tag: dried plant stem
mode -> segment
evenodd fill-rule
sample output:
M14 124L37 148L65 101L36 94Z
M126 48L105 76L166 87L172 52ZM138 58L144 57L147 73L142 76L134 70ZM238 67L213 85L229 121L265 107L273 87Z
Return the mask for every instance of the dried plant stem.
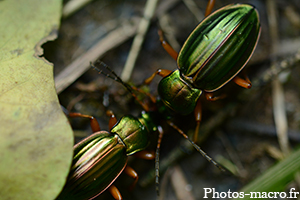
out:
M122 73L121 76L122 80L126 82L130 79L135 63L142 45L144 38L149 26L151 20L154 14L157 3L157 0L148 0L146 4L145 9L144 15L140 22L138 27L137 34L134 39L131 48L129 55Z
M200 23L201 19L202 21L204 17L204 15L201 11L196 4L194 0L183 0L184 3L190 11Z
M72 1L68 1L63 8L62 15L63 18L67 18L68 17L77 11L84 6L92 1L93 0L70 0Z
M279 80L278 76L274 76L276 77L273 77L272 85L273 91L272 95L273 97L273 108L275 124L278 136L278 139L280 147L284 155L287 156L290 152L289 148L288 137L287 133L288 129L287 118L285 110L284 93L283 88ZM276 51L277 51L277 44L279 39L278 32L277 18L277 14L276 10L277 10L276 2L271 0L267 0L268 16L272 43L272 47L271 51L273 56ZM276 58L275 55L272 59L272 67L274 67L276 62Z
M106 37L101 40L89 50L84 54L80 56L76 59L69 65L59 74L55 78L55 86L58 94L71 84L86 71L90 68L90 62L94 61L98 58L102 56L109 50L118 46L133 36L136 32L137 22L133 23L134 24L127 23L119 28L109 33Z
M187 181L182 169L181 168L179 165L176 165L172 167L172 169L170 177L172 185L174 189L174 191L177 197L177 199L191 200L195 200L195 198L191 192L191 191L186 190L186 186L188 185L188 181Z

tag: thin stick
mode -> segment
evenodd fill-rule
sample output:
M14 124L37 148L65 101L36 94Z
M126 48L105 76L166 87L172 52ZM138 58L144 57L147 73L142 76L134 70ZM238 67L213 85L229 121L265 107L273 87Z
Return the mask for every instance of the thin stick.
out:
M141 21L140 22L138 29L137 34L134 39L129 55L122 73L121 78L126 82L130 79L138 54L141 48L141 46L144 40L144 37L148 29L151 20L154 14L156 6L158 0L148 0L146 4L145 9L144 15Z
M89 50L88 50L86 54L80 56L69 65L59 74L55 78L55 86L58 94L61 92L71 84L78 78L86 71L90 68L90 62L93 61L102 56L109 50L114 48L127 40L133 36L136 32L137 22L134 22L132 26L128 23L124 23L127 24L109 33L105 38L101 40L94 46Z
M199 21L203 20L204 16L204 15L198 7L196 3L192 0L183 0L183 1L186 6L198 21Z
M62 15L63 18L67 18L68 17L77 11L81 8L85 6L87 4L91 2L93 0L70 0L72 1L68 1L63 8Z
M170 177L172 186L173 186L177 199L191 200L195 200L195 198L192 193L192 192L186 189L186 187L188 184L188 182L182 169L178 163L177 165L173 166L171 170L172 170L171 176Z
M274 117L276 129L277 131L279 144L282 151L285 156L289 155L290 150L289 149L289 145L287 133L288 128L286 112L285 113L284 93L282 85L279 80L278 76L274 76L276 77L273 77L272 85L273 107ZM279 46L275 45L278 43L279 37L277 33L278 33L277 15L276 8L277 10L276 2L269 0L267 2L269 24L271 36L272 45L271 50L273 54L273 56ZM271 64L274 68L276 61L276 57L274 56L271 61Z

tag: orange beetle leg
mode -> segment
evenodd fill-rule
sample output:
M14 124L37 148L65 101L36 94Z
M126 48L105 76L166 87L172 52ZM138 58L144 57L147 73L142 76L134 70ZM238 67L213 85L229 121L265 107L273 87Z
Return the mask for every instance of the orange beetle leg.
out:
M155 158L155 154L154 151L149 151L143 150L145 151L141 151L134 154L135 157L142 159L149 160L153 160Z
M121 194L117 188L118 187L116 187L113 185L111 185L108 189L108 190L114 198L114 199L118 200L122 200L123 199L121 195Z
M241 77L236 76L233 80L236 84L244 88L249 89L252 87L251 81L248 79L249 78L245 76L245 79L239 78Z
M225 98L227 96L224 94L220 96L214 96L213 93L206 92L205 95L206 99L210 101L214 101Z
M158 31L159 38L161 42L161 44L163 47L171 57L175 60L177 60L178 54L171 46L171 45L167 43L164 39L163 34L161 30Z
M99 123L98 122L93 116L81 114L82 113L69 113L68 116L71 117L78 117L89 118L90 120L90 124L93 132L97 132L101 130L100 127Z
M196 126L193 138L193 142L195 142L196 143L198 139L198 135L199 131L200 123L202 119L202 108L200 100L200 98L197 102L197 104L195 108L194 113L196 124Z
M209 0L207 5L205 13L205 17L209 15L210 14L211 14L213 8L215 3L215 0Z
M132 168L128 166L126 166L124 170L124 171L126 174L134 179L135 179L133 183L130 187L129 189L132 190L133 190L133 189L135 186L138 180L138 175L136 171Z
M108 110L107 109L106 115L110 117L109 122L109 129L111 130L116 123L117 123L117 119L113 112L114 111Z
M148 84L147 85L151 83L155 76L156 75L161 75L159 76L164 77L168 75L173 71L169 70L163 69L159 69L155 72L148 78L144 81L144 84Z

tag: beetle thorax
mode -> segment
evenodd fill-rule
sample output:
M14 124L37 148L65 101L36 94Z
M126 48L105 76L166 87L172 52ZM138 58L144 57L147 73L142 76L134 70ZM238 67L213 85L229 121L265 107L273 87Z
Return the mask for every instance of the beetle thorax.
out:
M194 110L196 103L202 92L202 91L196 88L194 88L186 81L180 76L180 74L179 70L175 70L175 71L170 74L170 75L166 77L161 80L158 86L158 92L162 100L166 106L170 108L176 112L184 115L190 113Z

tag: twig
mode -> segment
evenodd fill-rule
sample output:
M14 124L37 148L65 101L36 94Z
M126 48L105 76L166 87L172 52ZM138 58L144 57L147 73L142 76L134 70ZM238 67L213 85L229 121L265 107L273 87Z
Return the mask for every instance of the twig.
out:
M130 79L135 63L142 45L144 38L149 26L151 20L154 14L157 2L157 0L148 0L146 4L145 9L144 15L140 22L138 27L137 34L135 37L127 60L121 75L122 80L126 82Z
M171 172L170 168L168 168L165 173L163 177L162 175L160 186L160 194L158 198L156 199L160 200L164 200L166 195L166 191L170 177L170 176L172 172Z
M198 21L201 21L204 17L204 15L193 0L183 0L184 3L190 11L195 17Z
M261 124L257 122L250 121L247 119L240 119L232 118L234 119L230 119L226 124L226 128L237 132L250 133L254 133L260 136L264 136L273 137L277 136L276 131L276 129L274 125L269 125ZM300 142L300 131L290 130L288 132L288 136L289 140L296 142Z
M180 0L170 0L166 1L162 1L158 8L157 9L155 15L155 17L159 18L159 17L163 15L171 9L177 4L182 1Z
M273 108L275 123L278 136L279 143L284 155L286 156L288 155L290 151L289 149L289 145L287 133L288 127L286 114L285 109L284 95L283 88L280 82L278 77L274 77L274 79L272 83L273 91Z
M254 88L265 84L270 82L270 81L274 79L272 78L278 75L285 70L290 69L300 63L300 50L299 48L297 52L294 52L294 54L289 56L285 56L285 58L281 60L277 60L274 64L273 62L273 67L268 68L265 72L260 74L256 79L251 82L254 84L252 84ZM246 94L248 92L251 92L251 90L246 90Z
M68 1L63 8L62 15L63 18L66 18L74 13L87 4L93 0L70 0L72 1Z
M284 9L284 12L288 20L295 26L299 28L300 28L300 15L296 12L298 11L295 11L294 7L293 7L290 5L288 6Z
M217 135L218 137L221 141L226 151L229 156L230 160L233 162L236 167L236 173L235 175L240 177L242 178L246 178L247 176L247 172L244 167L237 153L236 149L234 149L234 148L229 140L224 134L222 131L217 131Z
M171 178L171 182L177 197L177 199L191 200L195 200L195 198L192 194L191 191L186 190L186 187L188 184L183 172L179 165L176 165L172 167L171 175L170 180Z
M169 14L165 13L159 17L159 22L160 28L163 32L168 42L172 47L173 48L177 51L179 51L180 47L181 47L176 39L174 32L175 32L173 28L170 26L169 19L170 19Z
M94 61L98 58L104 55L109 50L114 48L127 40L135 34L137 26L137 22L135 20L133 24L128 23L124 23L124 25L117 29L109 33L105 38L101 40L89 50L84 54L80 56L69 65L59 74L55 78L55 83L56 89L58 94L66 88L71 84L86 71L90 68L90 62Z
M272 86L273 90L272 94L273 98L273 108L275 124L278 135L279 144L283 153L286 157L289 153L289 146L287 132L288 129L286 112L285 111L284 94L282 86L277 75L276 77L273 77ZM276 2L272 0L268 0L267 3L268 15L272 44L272 50L271 48L272 55L276 52L278 48L277 46L279 35L278 37L277 16L277 12ZM276 62L276 57L273 57L271 66L274 67Z

